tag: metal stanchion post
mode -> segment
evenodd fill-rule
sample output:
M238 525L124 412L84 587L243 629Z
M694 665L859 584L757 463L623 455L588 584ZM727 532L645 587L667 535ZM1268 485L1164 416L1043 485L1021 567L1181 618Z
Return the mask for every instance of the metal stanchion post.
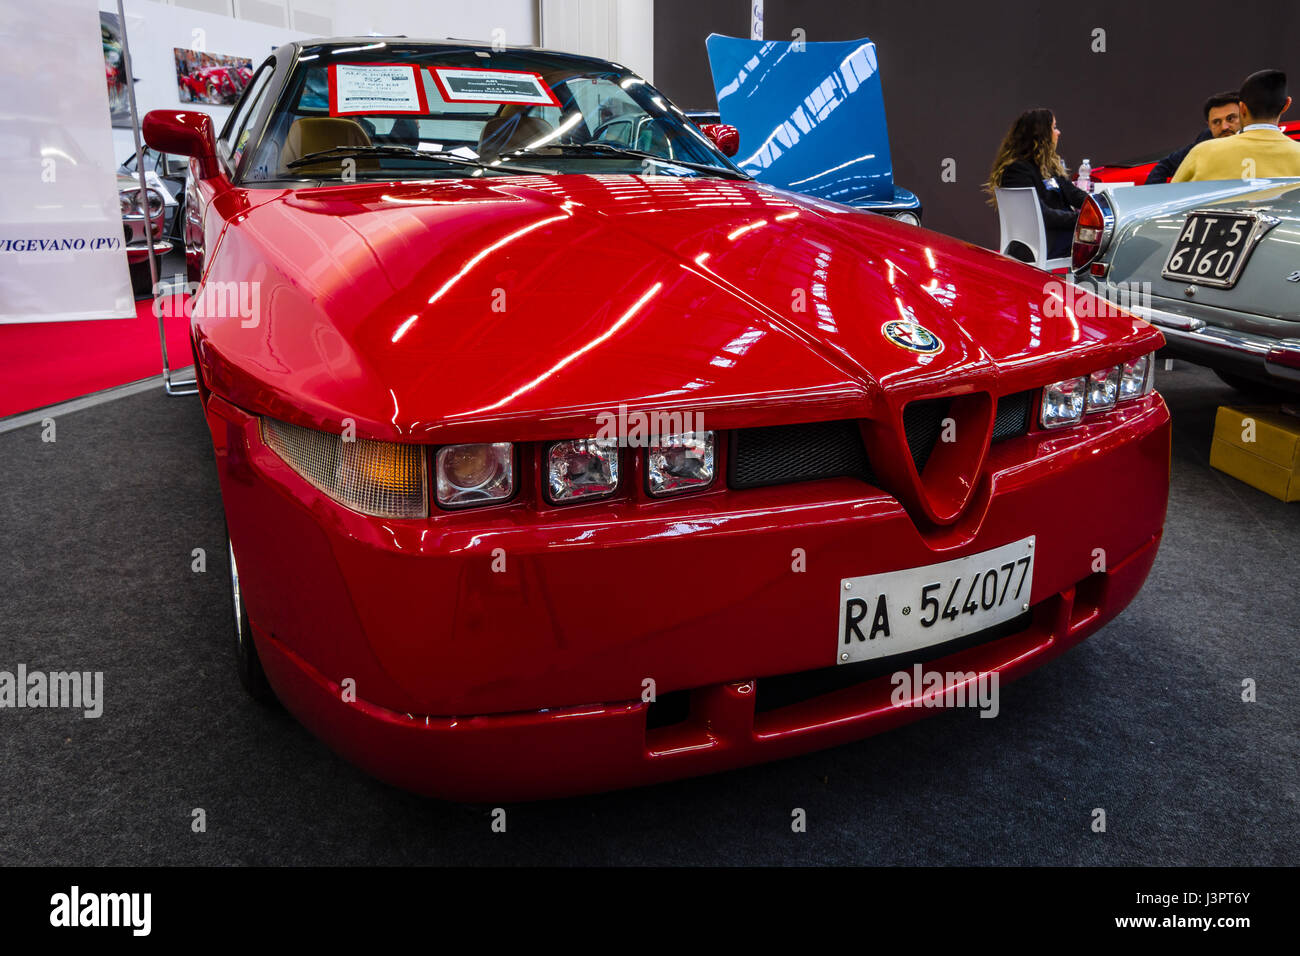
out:
M151 280L151 287L155 300L159 292L159 266L153 246L152 219L149 206L144 166L141 127L134 90L134 79L127 27L127 20L121 0L117 0L117 9L122 31L123 63L127 81L128 98L132 121L137 174L141 190L141 196L145 211L147 254ZM161 349L164 387L168 395L192 395L198 392L196 380L173 380L168 355L162 311L156 308Z

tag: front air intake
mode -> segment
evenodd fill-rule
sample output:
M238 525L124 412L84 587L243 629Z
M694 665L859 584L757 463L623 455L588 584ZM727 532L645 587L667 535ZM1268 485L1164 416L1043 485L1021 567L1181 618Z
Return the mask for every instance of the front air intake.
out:
M995 443L1026 434L1029 429L1030 418L1037 393L1037 388L1000 397L997 402L991 440Z
M747 488L810 480L847 477L874 484L876 480L868 459L858 423L853 419L824 422L740 429L731 431L728 459L728 482L732 488Z
M903 415L905 432L908 446L918 475L922 474L936 443L941 436L944 421L949 417L952 404L951 398L913 401L905 407Z

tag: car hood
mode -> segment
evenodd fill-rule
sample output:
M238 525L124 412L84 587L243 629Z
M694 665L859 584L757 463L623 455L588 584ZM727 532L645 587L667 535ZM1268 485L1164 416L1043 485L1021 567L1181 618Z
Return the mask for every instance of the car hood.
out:
M1198 182L1123 188L1113 192L1110 198L1116 219L1115 238L1106 257L1110 264L1107 278L1110 283L1150 283L1151 294L1163 299L1277 319L1300 321L1300 286L1288 279L1300 266L1300 179L1275 180ZM1251 212L1277 220L1254 249L1235 287L1229 290L1197 285L1193 302L1186 296L1187 283L1164 279L1161 274L1189 210L1204 208Z
M1104 365L1119 352L1153 348L1160 336L1128 315L1082 319L1059 307L1055 278L978 248L915 227L752 183L700 178L565 175L354 185L271 193L265 189L222 201L242 203L212 254L203 293L238 286L252 310L200 308L193 327L206 382L213 391L246 408L306 425L334 428L350 417L362 435L419 441L530 440L585 434L600 413L620 408L708 412L711 428L879 416L911 397L985 390L996 395ZM919 355L886 339L883 326L893 319L919 322L943 343L939 352Z
M735 126L740 131L740 151L733 161L762 182L847 204L895 201L893 174L882 88L874 43L866 39L841 42L778 42L741 39L714 34L707 37L707 46L721 122Z

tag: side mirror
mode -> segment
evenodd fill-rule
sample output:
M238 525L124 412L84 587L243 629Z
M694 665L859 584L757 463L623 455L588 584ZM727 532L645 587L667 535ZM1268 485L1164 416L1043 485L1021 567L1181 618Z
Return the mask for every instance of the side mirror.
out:
M197 160L200 178L209 179L222 174L216 152L215 139L211 118L203 112L161 109L150 111L143 120L142 129L145 143L159 152L187 156Z
M705 124L700 127L705 134L710 138L723 154L729 157L735 156L739 149L740 140L739 131L732 125L718 123L716 124Z

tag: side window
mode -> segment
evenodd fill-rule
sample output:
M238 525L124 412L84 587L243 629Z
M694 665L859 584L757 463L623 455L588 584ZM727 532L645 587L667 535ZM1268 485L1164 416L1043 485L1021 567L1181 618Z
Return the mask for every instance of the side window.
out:
M266 62L251 81L245 95L233 115L225 133L219 143L219 150L227 156L232 170L237 170L252 131L250 122L256 115L265 97L274 68L273 62Z

